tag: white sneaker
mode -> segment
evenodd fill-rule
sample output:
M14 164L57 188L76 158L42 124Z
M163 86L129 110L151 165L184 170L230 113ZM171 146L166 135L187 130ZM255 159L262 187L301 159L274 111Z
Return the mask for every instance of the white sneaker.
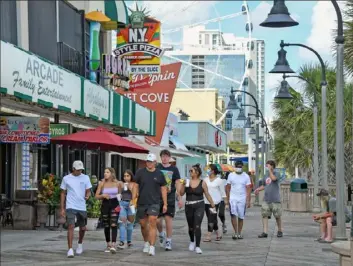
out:
M82 244L78 244L78 247L76 249L76 253L77 255L81 255L83 252L83 245Z
M197 254L202 254L202 250L198 247L197 248L196 246L195 251Z
M171 251L172 249L172 245L171 241L166 241L165 250L167 251Z
M74 252L72 248L70 248L67 253L67 257L70 258L74 258Z
M159 243L161 248L164 248L165 242L166 234L167 233L163 232L159 234Z
M155 256L155 247L154 246L150 246L149 248L149 252L148 252L150 256Z
M144 253L148 253L150 249L150 245L149 242L145 242L143 250Z
M191 252L195 251L195 242L190 242L189 247L189 251L193 251Z

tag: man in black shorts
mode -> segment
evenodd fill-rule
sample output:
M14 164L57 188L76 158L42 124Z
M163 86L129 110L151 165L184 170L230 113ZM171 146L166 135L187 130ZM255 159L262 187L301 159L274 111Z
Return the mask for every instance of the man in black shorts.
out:
M168 195L167 199L168 207L165 213L162 212L163 203L161 201L160 213L159 218L157 223L157 227L159 232L159 240L161 247L164 247L166 251L172 251L172 224L175 213L176 192L179 191L180 185L180 174L178 168L170 164L171 155L168 150L163 150L160 152L160 156L163 163L157 166L158 169L161 170L165 177L167 183ZM163 231L163 217L166 225L166 235ZM181 197L179 197L179 206L182 201Z
M135 180L138 186L139 196L137 204L138 206L136 215L138 218L141 226L141 230L145 243L143 251L151 256L155 255L156 227L157 220L160 210L160 203L163 198L163 204L162 211L164 214L167 210L167 192L166 181L162 172L156 168L156 156L153 154L148 154L146 161L146 168L139 169L136 173Z

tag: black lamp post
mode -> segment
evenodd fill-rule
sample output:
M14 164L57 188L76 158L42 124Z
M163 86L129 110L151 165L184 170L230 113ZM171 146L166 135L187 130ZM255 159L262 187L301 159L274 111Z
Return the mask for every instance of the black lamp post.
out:
M256 148L255 156L255 160L256 174L258 178L259 176L259 163L258 165L259 159L259 147L258 143L259 137L259 125L257 122L256 127L256 144L255 148ZM256 108L256 117L259 118L260 116L259 112L259 108L258 103L255 97L250 93L244 90L234 90L232 86L231 89L231 93L238 92L244 93L250 96L253 100L255 104ZM242 108L241 107L240 111L238 118L239 121L239 116L240 116L241 119L240 120L246 120L246 117L244 113L244 109Z
M326 66L324 62L319 53L310 47L303 44L295 43L286 43L282 40L280 44L281 50L279 51L284 51L283 47L295 46L302 47L314 53L317 57L320 63L321 67L321 106L322 106L321 110L322 124L321 122L322 153L322 173L323 187L328 191L328 175L327 177L328 169L327 142L327 114L326 93L327 89L326 72ZM284 79L281 84L281 89L280 89L276 98L286 99L290 99L293 97L289 97L288 84ZM280 61L279 65L275 67L270 73L276 73L280 74L285 73L280 70L286 68L288 64L287 60L283 60L278 52L280 58L276 61L278 62Z
M276 94L275 99L293 99L293 97L290 93L289 91L289 87L288 83L285 79L281 82L281 86L277 93L277 96Z
M337 1L335 0L330 0L335 10L337 17L337 36L335 40L337 47L336 58L337 56L336 73L336 157L335 155L336 163L336 186L337 208L337 223L338 231L337 229L336 239L346 239L345 219L344 210L345 193L344 192L345 177L344 142L345 138L344 133L344 58L344 40L343 21L342 14ZM264 22L259 25L266 27L279 27L277 28L296 26L287 22L290 20L288 19L289 13L287 8L284 8L284 0L274 0L274 6L265 22ZM352 218L351 231L351 235L353 240L353 220ZM353 254L353 242L351 245L351 251ZM352 212L353 210L353 204L352 206Z
M289 13L284 0L275 0L272 8L266 20L260 24L260 26L274 28L288 27L297 26L299 23L294 20L290 17L290 13Z

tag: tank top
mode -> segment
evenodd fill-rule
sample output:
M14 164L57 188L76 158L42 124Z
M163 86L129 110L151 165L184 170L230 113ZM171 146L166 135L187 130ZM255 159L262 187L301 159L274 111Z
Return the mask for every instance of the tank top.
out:
M108 188L103 188L102 190L102 194L108 194L110 198L110 199L117 198L118 190L118 188L116 187L110 187Z
M203 195L204 193L202 185L202 179L199 184L196 188L193 188L190 186L186 188L185 187L186 197L186 201L197 201L202 200L204 199Z
M124 190L124 188L121 194L121 199L124 201L131 201L132 199L132 193L128 186L127 190Z

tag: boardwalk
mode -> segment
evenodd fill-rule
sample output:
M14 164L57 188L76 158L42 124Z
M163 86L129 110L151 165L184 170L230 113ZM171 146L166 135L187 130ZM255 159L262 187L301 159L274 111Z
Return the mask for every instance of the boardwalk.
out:
M276 236L276 231L274 219L269 220L270 234L268 239L258 239L257 235L261 232L260 213L259 208L250 208L244 230L244 239L235 241L231 240L231 231L225 235L221 242L201 243L204 254L200 255L187 251L188 243L187 228L183 213L177 215L174 228L173 252L166 252L158 247L154 258L141 253L142 245L139 228L135 232L133 248L120 251L115 255L103 253L104 244L102 231L88 232L86 236L84 245L85 251L83 255L70 259L66 259L66 232L38 231L1 231L1 265L43 265L47 266L56 265L127 265L131 266L148 265L162 266L191 265L230 265L275 266L284 265L331 266L338 265L338 255L332 253L329 245L315 242L314 238L318 236L318 226L311 221L311 214L300 214L284 213L284 237L279 240ZM227 223L230 230L229 216ZM205 222L203 228L207 228Z

